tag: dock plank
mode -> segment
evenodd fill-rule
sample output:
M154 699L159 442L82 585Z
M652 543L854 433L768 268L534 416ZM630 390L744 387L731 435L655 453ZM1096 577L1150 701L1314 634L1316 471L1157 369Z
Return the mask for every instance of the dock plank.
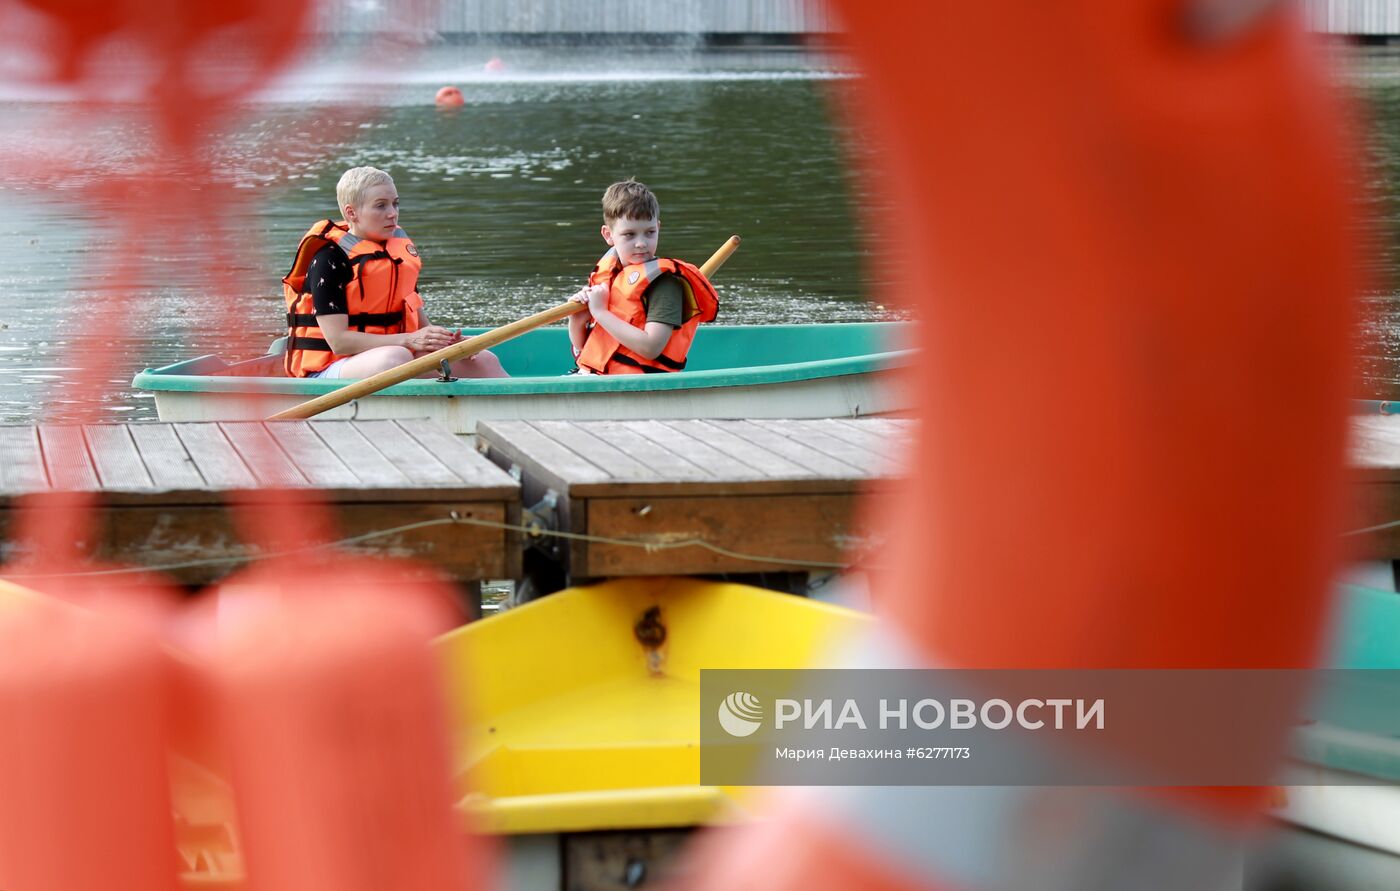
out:
M327 447L333 451L355 476L362 487L378 489L412 489L412 481L359 432L355 423L350 421L311 422L310 429Z
M861 428L833 428L821 421L596 420L582 421L488 422L478 427L478 437L498 466L518 466L527 503L553 490L557 497L557 528L629 543L573 540L560 545L554 555L573 579L652 574L820 570L845 563L849 545L863 537L855 527L856 500L890 488L880 474L886 452L897 450L880 435Z
M84 426L84 433L95 469L104 490L149 491L155 488L154 482L126 426L121 424L96 424Z
M273 423L266 426L267 431L311 484L323 488L355 488L360 480L324 441L317 436L310 424L287 424Z
M126 426L137 448L143 456L143 460L155 488L169 491L210 489L209 484L200 473L194 461L171 426L164 424L149 424L137 423Z
M491 422L477 434L493 461L504 468L517 464L531 481L530 492L554 491L584 497L633 495L642 496L795 494L849 491L852 480L866 477L843 463L838 474L822 474L773 453L765 447L715 425L727 422L673 420L645 422L581 421ZM671 451L683 455L702 452L711 465L701 469L693 460L667 468L662 462L675 459L657 458L657 467L647 463L653 440L639 439L635 431L646 429L665 439ZM809 461L838 462L809 449ZM657 425L639 428L627 427L628 423Z
M287 457L262 422L256 421L219 422L219 428L247 467L251 470L260 487L276 487L303 488L311 485L306 477Z
M571 484L600 484L612 481L614 477L609 472L547 434L528 421L482 421L478 428L478 438L496 452L503 462L528 466L541 480L543 484L561 491Z
M456 475L463 483L478 488L502 490L501 495L518 488L516 482L507 474L487 461L475 460L478 456L474 452L461 449L462 441L441 424L423 419L401 419L395 423Z
M462 480L412 437L392 421L385 420L359 422L357 428L382 455L412 482L419 485L448 486L462 486Z
M0 495L9 496L48 489L49 485L41 448L36 428L27 426L0 426Z
M45 424L38 427L39 438L48 475L54 489L60 491L100 491L101 484L91 459L82 429L78 426Z
M915 428L913 422L901 421L885 421L891 426L881 431L880 425L849 419L829 419L822 422L829 433L857 443L867 443L873 439L872 450L878 457L874 476L885 478L903 477L908 475Z
M716 448L702 437L678 428L674 425L655 420L621 422L623 427L638 436L646 438L660 448L684 455L701 466L709 468L711 478L725 478L745 480L766 478L765 473Z
M790 428L798 432L802 444L861 471L867 476L872 475L881 465L884 450L864 444L856 444L834 433L822 420L804 420L793 421Z
M837 479L865 478L868 471L831 457L793 438L789 428L784 425L766 421L717 421L715 425L722 425L736 435L773 452L805 468L815 475Z
M1351 420L1350 462L1353 467L1364 472L1368 479L1400 481L1400 416L1372 416L1356 417Z
M25 493L26 470L44 475L51 466L67 488L96 492L90 507L93 533L79 544L86 558L150 567L191 585L206 584L237 568L253 551L231 502L246 504L275 496L264 489L292 487L327 501L340 536L359 539L343 546L376 558L406 557L462 580L510 577L519 573L521 550L515 533L500 526L518 521L520 485L446 430L414 424L415 437L393 422L284 422L274 425L246 422L104 424L66 427L0 426L0 476L9 488L0 491L0 540L11 554L30 545L6 539L17 527L20 506L11 497ZM412 480L381 453L386 446L405 462L438 468L430 477L444 484ZM485 522L482 526L448 522L452 515ZM355 468L384 485L365 486ZM378 446L359 431L368 425ZM316 428L335 430L322 438Z
M867 428L878 435L899 439L910 439L914 434L917 422L909 419L881 418L863 418L859 419L834 419L848 426L858 426Z
M848 419L819 419L810 422L829 435L839 438L877 453L886 453L899 447L904 441L903 432L899 427L892 431L877 431L869 423L847 423Z
M227 490L255 488L257 484L252 473L216 423L204 422L184 422L171 425L207 485L214 490Z
M544 420L532 422L533 426L542 433L601 468L614 479L658 481L663 478L649 467L605 442L590 432L592 424L586 425L571 421Z
M721 452L734 462L751 468L768 478L790 479L816 476L810 470L737 435L717 422L698 420L678 420L661 422L681 433L701 441Z
M685 456L689 448L673 448L662 445L642 435L622 422L600 421L590 425L588 431L598 439L646 467L657 479L683 481L712 481L717 477L699 464L693 462Z

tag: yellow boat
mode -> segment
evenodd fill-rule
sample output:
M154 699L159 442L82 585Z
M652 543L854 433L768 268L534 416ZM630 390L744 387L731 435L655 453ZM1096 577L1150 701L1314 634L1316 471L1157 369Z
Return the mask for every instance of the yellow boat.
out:
M477 715L466 727L459 752L463 794L459 806L470 823L503 837L507 863L506 888L558 888L579 883L624 886L669 857L690 828L743 817L744 789L700 786L700 669L798 668L810 665L829 647L867 625L870 617L841 607L746 586L684 578L638 578L566 590L451 632L439 640L457 713Z

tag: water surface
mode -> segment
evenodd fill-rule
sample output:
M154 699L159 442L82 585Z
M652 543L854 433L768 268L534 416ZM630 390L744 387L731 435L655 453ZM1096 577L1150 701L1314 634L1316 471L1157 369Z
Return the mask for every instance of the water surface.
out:
M334 213L334 185L344 168L369 163L392 172L402 198L402 221L426 259L422 289L435 322L465 325L499 325L552 305L577 288L603 249L598 198L608 183L634 175L654 188L662 204L662 254L701 262L731 234L741 234L744 246L718 277L724 323L856 321L890 317L863 297L873 287L851 214L869 196L848 170L848 156L872 150L833 113L832 93L849 87L848 74L805 52L634 51L620 56L582 48L541 50L438 47L385 83L342 59L289 78L249 107L237 126L214 141L213 171L234 204L207 200L232 237L199 230L147 239L122 227L130 208L98 194L103 183L148 164L154 150L151 128L134 105L76 120L78 106L48 93L10 93L0 109L14 127L0 138L0 158L58 156L77 160L78 174L0 183L0 341L0 423L65 418L85 396L70 384L67 347L110 349L109 392L101 395L104 412L115 419L154 419L153 401L128 387L133 371L205 353L229 354L234 341L222 311L229 308L260 344L283 332L280 282L299 238L313 221ZM133 251L141 260L140 313L80 341L84 307L105 299L114 251ZM469 105L446 113L432 106L432 94L445 82L462 86ZM179 177L160 185L166 195L204 187ZM213 262L235 271L232 287L210 274ZM482 63L500 54L507 71L490 75Z

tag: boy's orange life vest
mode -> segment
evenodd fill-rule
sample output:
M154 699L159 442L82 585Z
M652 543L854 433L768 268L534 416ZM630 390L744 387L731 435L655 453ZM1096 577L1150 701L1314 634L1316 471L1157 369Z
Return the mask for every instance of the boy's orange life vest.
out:
M685 261L667 258L656 258L645 263L621 266L615 249L610 249L600 260L589 279L589 284L610 284L608 309L632 326L642 330L646 324L646 308L643 296L648 286L663 273L674 273L682 282L684 297L681 326L675 329L661 352L653 359L644 358L621 344L601 326L593 324L577 360L579 367L605 374L651 373L683 370L696 330L701 323L712 321L718 313L718 296L713 286L697 267Z
M283 279L287 310L288 342L284 366L288 376L304 377L346 357L332 352L316 321L312 296L305 282L308 267L316 253L329 242L337 243L350 259L353 277L346 287L348 322L350 329L373 334L409 333L421 327L420 309L424 303L415 290L422 264L417 249L401 227L384 244L352 235L344 221L322 220L311 227L300 242L291 271Z

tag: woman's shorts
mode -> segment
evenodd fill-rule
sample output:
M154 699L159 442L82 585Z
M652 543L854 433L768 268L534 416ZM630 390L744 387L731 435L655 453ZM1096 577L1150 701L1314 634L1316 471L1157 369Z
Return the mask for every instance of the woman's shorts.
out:
M348 361L348 357L337 360L325 368L318 372L314 372L307 375L308 378L320 378L331 379L340 378L342 374L344 364Z

